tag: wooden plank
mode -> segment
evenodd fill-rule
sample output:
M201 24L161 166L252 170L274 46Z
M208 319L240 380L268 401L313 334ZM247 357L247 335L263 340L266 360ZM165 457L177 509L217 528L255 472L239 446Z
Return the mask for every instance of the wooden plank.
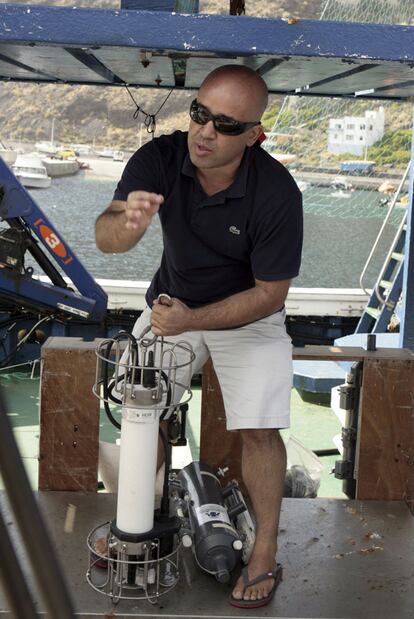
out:
M364 354L358 353L357 359L363 359L364 366L358 450L357 499L404 500L414 508L414 357L409 351L397 349L381 349L373 353ZM214 467L229 467L229 477L241 481L241 441L238 432L226 432L224 407L219 384L212 365L209 361L204 368L202 397L201 420L200 459ZM331 359L329 350L333 347L318 346L310 348L312 353L307 357L293 357L323 360ZM381 357L384 350L393 351L395 358ZM346 351L346 358L352 360L356 359Z
M397 360L365 360L363 368L363 380L361 396L361 405L359 435L357 450L358 471L357 476L357 499L405 500L412 508L414 504L414 361Z
M302 347L293 347L293 360L318 360L323 361L327 360L338 361L360 361L366 359L410 359L414 360L414 355L411 350L399 348L379 348L375 351L368 351L361 347L347 347L320 345L310 345Z
M224 484L235 478L242 486L241 471L241 438L239 432L230 432L226 430L226 420L220 386L210 359L204 366L202 386L201 421L200 446L200 460L212 466L214 470L229 468L223 479Z
M96 341L85 342L79 338L66 338L52 337L47 340L41 349L42 365L40 408L39 485L39 490L73 490L96 491L97 479L99 443L99 400L91 393L95 379L96 357Z

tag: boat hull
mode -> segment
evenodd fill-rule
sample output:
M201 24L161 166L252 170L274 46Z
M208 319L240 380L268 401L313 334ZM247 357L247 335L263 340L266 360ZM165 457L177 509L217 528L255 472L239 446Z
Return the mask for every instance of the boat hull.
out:
M16 176L19 182L27 188L48 188L51 184L51 177L34 177L22 175L23 176L17 175Z
M44 158L42 162L46 169L48 175L52 178L73 175L79 172L80 166L77 160L71 161L62 161Z

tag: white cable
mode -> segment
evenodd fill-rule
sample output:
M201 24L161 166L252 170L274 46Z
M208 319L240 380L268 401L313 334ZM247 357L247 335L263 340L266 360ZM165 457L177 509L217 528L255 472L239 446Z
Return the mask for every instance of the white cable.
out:
M28 361L18 364L8 366L0 368L0 370L1 372L23 366L32 365L33 365L33 368L37 362L40 362L40 358L37 359Z
M55 316L53 315L48 315L50 316L46 316L38 321L31 329L22 339L18 344L16 348L16 352L30 336L36 329L39 326L44 322L50 321L51 320L55 318Z

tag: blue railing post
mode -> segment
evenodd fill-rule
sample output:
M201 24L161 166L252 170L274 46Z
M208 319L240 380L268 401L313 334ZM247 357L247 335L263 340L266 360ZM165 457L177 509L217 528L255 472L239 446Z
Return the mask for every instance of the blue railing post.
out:
M402 303L403 303L401 316L400 331L400 346L414 350L414 221L413 217L414 213L414 115L413 113L412 132L411 165L410 170L409 191L406 238L404 271L403 278Z

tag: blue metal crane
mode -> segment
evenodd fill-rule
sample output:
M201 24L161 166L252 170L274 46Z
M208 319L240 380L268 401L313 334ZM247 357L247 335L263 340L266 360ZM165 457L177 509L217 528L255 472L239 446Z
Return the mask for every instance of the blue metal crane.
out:
M9 229L4 230L1 236L0 263L0 295L24 307L32 307L44 312L52 312L56 315L74 316L98 322L104 320L107 304L107 295L88 272L51 222L16 178L4 162L0 158L0 218L9 224ZM24 269L24 255L27 250L50 279L50 284L35 278L31 268ZM69 285L65 280L62 273L71 281Z

